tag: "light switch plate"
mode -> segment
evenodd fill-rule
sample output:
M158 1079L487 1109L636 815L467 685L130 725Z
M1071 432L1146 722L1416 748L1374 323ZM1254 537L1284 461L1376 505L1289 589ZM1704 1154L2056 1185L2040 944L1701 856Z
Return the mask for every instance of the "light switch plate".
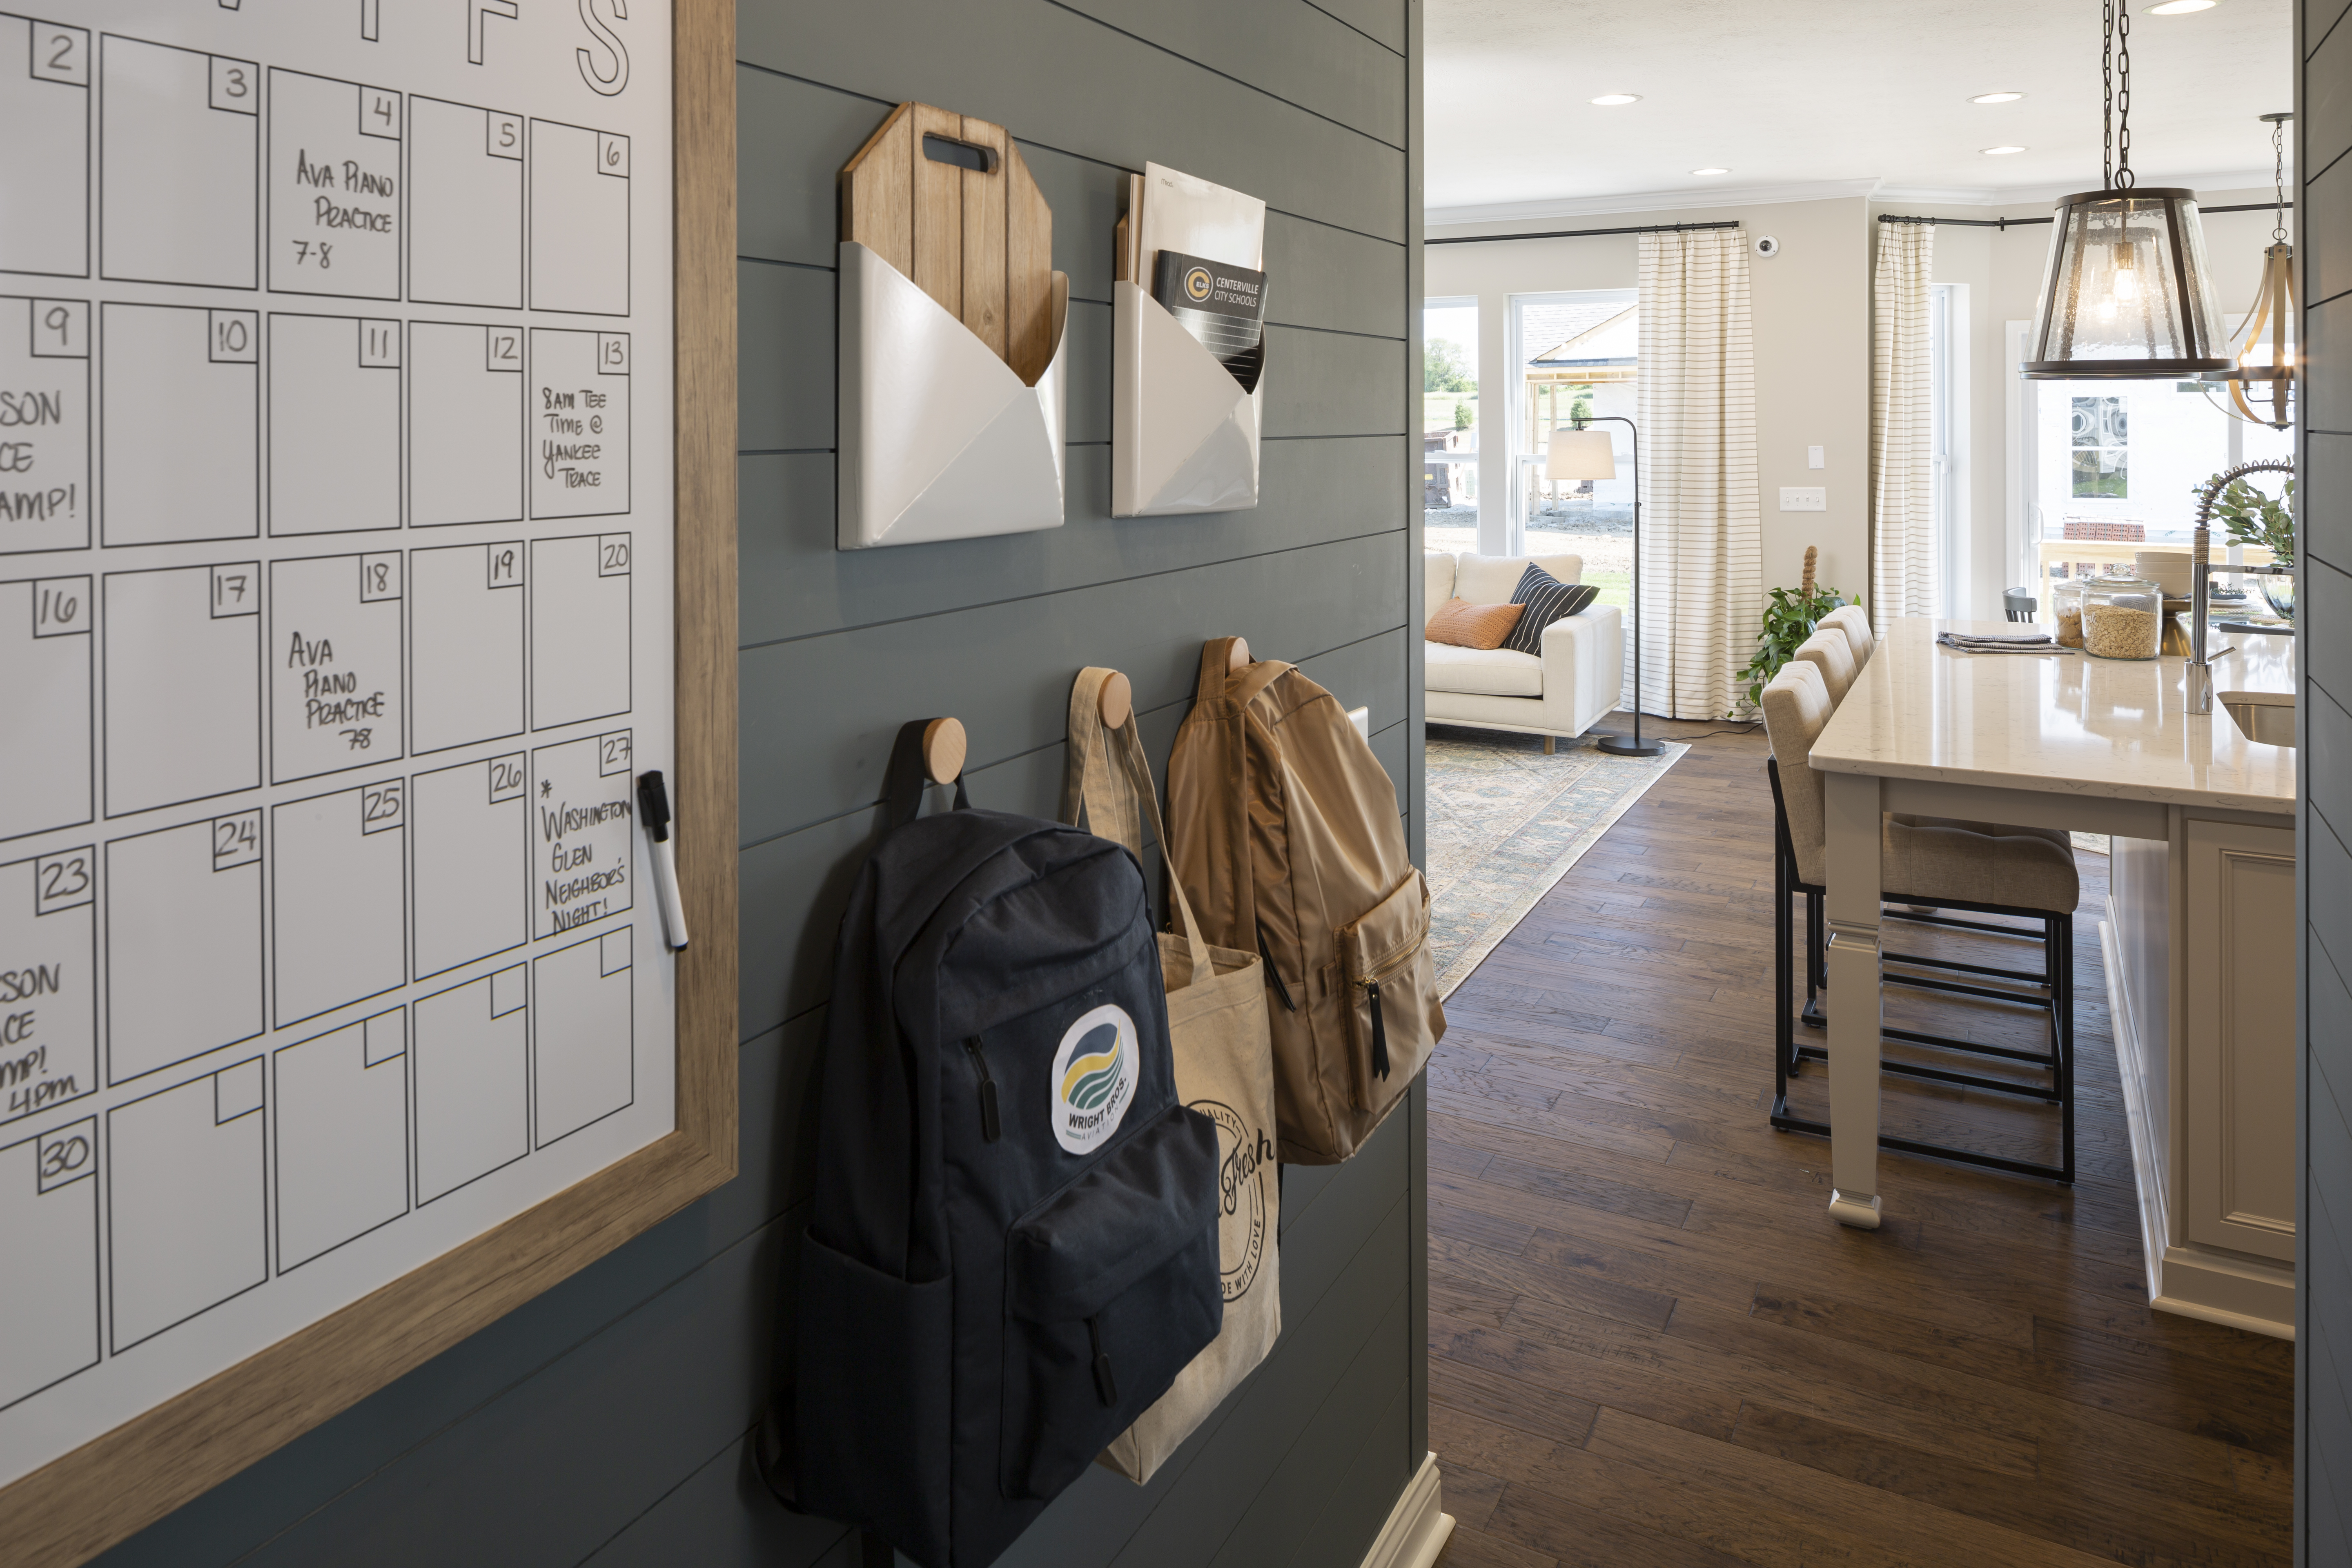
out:
M1781 487L1780 507L1782 511L1826 511L1826 490L1824 487Z
M1370 732L1370 717L1368 705L1349 710L1348 715L1360 734L1368 741Z
M1825 468L1825 448L1818 444L1808 447L1808 468L1814 469Z

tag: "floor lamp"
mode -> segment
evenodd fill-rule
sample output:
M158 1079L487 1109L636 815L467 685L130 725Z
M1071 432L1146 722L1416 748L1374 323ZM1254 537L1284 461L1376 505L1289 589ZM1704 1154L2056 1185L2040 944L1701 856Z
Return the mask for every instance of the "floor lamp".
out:
M1663 754L1663 742L1641 738L1642 711L1641 564L1638 428L1633 420L1622 416L1588 416L1579 418L1573 427L1555 428L1551 434L1548 457L1548 477L1551 481L1615 479L1618 476L1611 434L1588 427L1591 420L1625 424L1633 434L1633 465L1634 472L1633 559L1630 607L1634 657L1633 735L1608 735L1598 738L1598 749L1612 754L1646 757Z

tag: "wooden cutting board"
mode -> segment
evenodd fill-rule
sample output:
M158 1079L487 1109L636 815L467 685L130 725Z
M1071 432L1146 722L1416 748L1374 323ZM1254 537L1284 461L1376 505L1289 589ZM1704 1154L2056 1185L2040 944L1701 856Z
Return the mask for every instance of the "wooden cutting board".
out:
M843 169L840 179L842 238L866 246L955 315L1029 384L1040 377L1052 358L1052 215L1011 138L1001 126L927 105L901 103Z

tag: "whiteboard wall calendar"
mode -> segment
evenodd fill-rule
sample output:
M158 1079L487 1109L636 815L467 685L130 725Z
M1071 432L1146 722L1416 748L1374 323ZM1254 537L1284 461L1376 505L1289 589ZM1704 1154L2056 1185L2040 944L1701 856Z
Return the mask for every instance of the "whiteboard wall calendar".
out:
M674 766L671 14L658 0L0 0L0 1487L657 1141L674 1127L676 975L641 860L635 775Z

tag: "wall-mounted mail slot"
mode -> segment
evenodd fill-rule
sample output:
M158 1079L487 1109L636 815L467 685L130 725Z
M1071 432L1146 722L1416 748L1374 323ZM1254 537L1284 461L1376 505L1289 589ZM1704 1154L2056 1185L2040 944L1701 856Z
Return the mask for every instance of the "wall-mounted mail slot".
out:
M1257 505L1265 351L1264 202L1151 163L1129 180L1129 210L1118 225L1114 318L1113 514L1120 517L1251 510Z

